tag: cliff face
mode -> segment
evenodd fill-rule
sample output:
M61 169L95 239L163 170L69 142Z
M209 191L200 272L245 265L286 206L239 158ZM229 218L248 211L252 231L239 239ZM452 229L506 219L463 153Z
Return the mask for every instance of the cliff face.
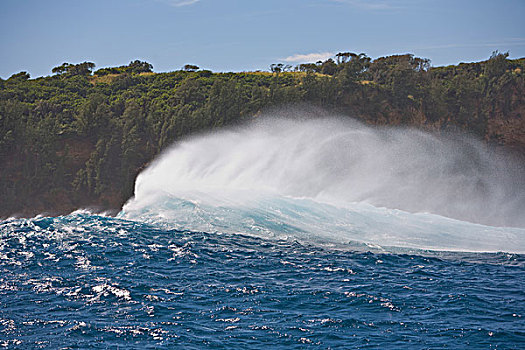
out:
M518 107L507 114L501 111L495 113L488 119L486 140L493 140L499 144L525 152L525 117L525 106L522 102Z
M135 177L157 154L172 143L192 134L245 122L265 110L294 105L305 105L356 118L373 125L411 126L437 133L452 130L470 134L494 146L505 148L523 158L525 151L525 85L522 73L525 59L511 60L496 56L485 62L434 68L423 67L409 55L385 57L374 61L345 62L331 67L330 74L316 72L238 73L184 72L160 73L128 72L122 66L106 76L55 76L30 80L21 74L0 83L0 218L12 215L31 216L42 213L65 214L79 208L90 208L100 211L118 212L125 201L132 196Z
M28 172L27 164L33 161L32 158L14 153L5 159L4 166L1 171L4 190L4 200L0 204L0 217L14 216L19 217L32 217L39 214L48 215L64 215L81 208L90 209L96 212L105 211L115 215L126 199L116 190L105 191L98 196L72 188L71 184L64 180L63 186L48 186L44 183L39 186L26 185L34 179L38 181L39 169L32 169L32 174ZM62 141L56 154L56 158L64 160L63 168L70 174L75 174L83 168L89 160L95 147L89 140L81 139L71 139Z

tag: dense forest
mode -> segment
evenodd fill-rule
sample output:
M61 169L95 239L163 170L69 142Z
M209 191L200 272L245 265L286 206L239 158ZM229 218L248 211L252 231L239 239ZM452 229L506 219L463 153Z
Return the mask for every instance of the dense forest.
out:
M116 211L132 195L135 177L164 148L186 136L197 132L237 124L256 117L266 110L282 106L299 105L317 107L375 125L407 125L434 131L457 130L475 135L490 144L504 146L521 153L525 151L525 87L524 80L525 58L510 61L508 54L496 52L486 61L443 67L431 67L430 62L409 54L370 59L367 55L343 52L328 60L294 67L278 63L272 64L267 72L216 73L188 64L181 71L154 74L152 64L135 60L126 66L95 70L95 65L90 62L75 64L65 63L54 68L52 76L31 79L29 73L21 72L0 83L0 217L44 213L59 214L86 207Z

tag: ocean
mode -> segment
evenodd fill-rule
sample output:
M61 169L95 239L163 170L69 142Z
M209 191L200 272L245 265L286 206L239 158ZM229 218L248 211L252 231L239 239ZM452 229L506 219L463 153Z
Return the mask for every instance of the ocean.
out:
M353 122L337 120L272 120L239 129L198 136L175 145L138 176L134 196L116 217L81 210L59 217L10 218L0 222L0 346L16 349L74 349L78 348L123 349L172 348L196 349L291 349L350 349L357 348L396 349L521 349L525 343L525 260L524 189L521 168L495 154L473 139L443 138L413 130L385 129L378 131Z

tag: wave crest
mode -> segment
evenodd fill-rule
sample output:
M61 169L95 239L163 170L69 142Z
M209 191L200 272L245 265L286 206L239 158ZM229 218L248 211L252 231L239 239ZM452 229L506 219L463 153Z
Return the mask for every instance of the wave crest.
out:
M361 241L390 245L418 246L418 237L439 236L443 224L450 226L447 233L457 221L444 218L436 219L438 215L485 225L525 227L524 171L518 165L494 153L476 140L456 135L438 136L411 129L387 128L371 128L354 121L334 118L312 119L287 119L265 118L248 126L196 137L177 144L162 155L137 178L134 198L127 203L121 214L128 218L137 217L196 225L196 219L203 211L208 222L205 228L228 232L254 229L238 224L247 218L256 222L269 217L283 226L296 227L298 231L346 237L341 226L327 228L333 223L348 220L342 226L359 227ZM489 228L497 241L505 231L523 248L523 229ZM462 223L456 227L456 236L475 239L475 232L487 231L486 226L476 225L470 237L465 226L474 224ZM455 243L463 249L468 247L451 238L450 243L433 244L427 239L421 239L421 246L451 249ZM372 231L390 232L389 226L402 232L374 240ZM296 219L281 213L295 206L300 209ZM222 224L211 227L222 214ZM397 220L388 221L393 209ZM424 225L430 225L435 231L424 230ZM279 232L279 227L272 227L268 232ZM181 206L192 206L191 210L181 210ZM427 216L405 213L431 213ZM228 218L225 212L239 215ZM315 210L323 212L309 217ZM490 240L486 233L483 240ZM196 230L191 226L184 229Z

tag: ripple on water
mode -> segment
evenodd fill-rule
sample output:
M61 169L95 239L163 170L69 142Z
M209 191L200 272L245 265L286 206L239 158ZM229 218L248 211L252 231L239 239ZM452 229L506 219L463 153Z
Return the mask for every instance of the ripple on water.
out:
M525 289L524 256L517 254L498 253L494 254L402 251L395 253L370 252L365 249L351 250L299 243L293 240L270 240L240 235L181 232L108 217L78 213L60 218L11 219L0 224L0 346L13 348L67 347L73 344L81 348L116 346L130 348L173 346L221 348L302 348L307 345L322 348L376 347L381 348L474 348L485 347L512 348L525 342L522 319L525 312Z

